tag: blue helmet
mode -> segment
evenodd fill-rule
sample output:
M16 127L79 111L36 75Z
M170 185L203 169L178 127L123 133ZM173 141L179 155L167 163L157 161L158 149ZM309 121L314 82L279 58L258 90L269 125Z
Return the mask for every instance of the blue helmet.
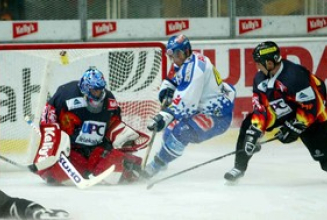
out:
M105 93L104 90L106 86L106 82L104 78L103 73L96 69L96 67L90 67L89 69L84 72L82 77L80 80L79 84L78 84L80 89L82 93L83 94L87 96L87 98L91 99L95 101L102 101L104 97ZM97 90L101 90L103 91L101 95L98 97L94 96L90 91L90 89Z
M189 51L190 54L192 51L190 42L188 38L184 35L176 35L171 37L170 37L167 44L166 49L166 54L170 56L171 56L177 52L178 51L183 51L186 55L186 51Z

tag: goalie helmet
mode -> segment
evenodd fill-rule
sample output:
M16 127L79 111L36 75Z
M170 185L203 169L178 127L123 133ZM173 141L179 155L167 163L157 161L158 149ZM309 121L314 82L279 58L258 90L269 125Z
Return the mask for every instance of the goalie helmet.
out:
M188 51L190 55L192 52L191 45L189 39L184 35L176 35L169 38L166 48L166 53L168 56L172 56L177 54L180 50L181 51L186 55Z
M280 63L281 61L280 49L277 44L271 41L267 41L259 44L253 51L253 57L254 61L261 64L266 68L266 61L269 61L267 60L274 62L274 64Z
M96 69L96 67L90 67L89 69L84 72L78 84L82 94L86 97L86 99L88 106L88 110L92 112L97 113L101 111L103 105L103 101L105 97L106 93L105 92L106 82L104 78L103 73Z

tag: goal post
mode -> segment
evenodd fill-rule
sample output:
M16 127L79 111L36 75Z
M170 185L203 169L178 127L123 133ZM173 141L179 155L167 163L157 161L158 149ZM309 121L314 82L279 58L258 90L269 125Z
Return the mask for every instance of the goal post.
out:
M0 154L14 160L18 160L22 163L28 163L32 161L39 143L39 138L23 119L27 116L31 117L36 125L40 122L40 116L47 99L54 94L58 86L73 80L78 80L90 66L95 66L104 73L108 89L113 92L122 110L122 117L125 122L134 128L147 133L146 125L148 120L161 110L157 97L161 82L167 72L167 59L165 55L165 45L159 42L101 42L99 43L69 43L37 44L0 44ZM0 160L0 170L6 167Z

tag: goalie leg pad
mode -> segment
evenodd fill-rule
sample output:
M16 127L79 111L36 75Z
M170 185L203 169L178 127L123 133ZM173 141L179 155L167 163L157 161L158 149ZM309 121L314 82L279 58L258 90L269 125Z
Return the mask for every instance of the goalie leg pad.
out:
M106 182L112 184L116 184L120 181L124 181L131 182L137 180L139 176L137 175L141 168L142 158L135 156L131 154L125 153L119 150L114 149L109 152L103 149L102 151L100 147L95 151L93 151L90 157L89 162L93 161L92 162L94 168L90 171L96 176L103 172L113 165L115 165L115 171L114 175L110 175ZM88 168L91 168L90 164Z
M58 162L51 167L44 170L38 171L38 175L48 183L51 184L61 184L67 182L69 182L69 178L64 171L63 171ZM73 150L72 150L69 157L70 161L79 172L83 174L87 171L87 166L88 162L87 161L82 155L77 152Z

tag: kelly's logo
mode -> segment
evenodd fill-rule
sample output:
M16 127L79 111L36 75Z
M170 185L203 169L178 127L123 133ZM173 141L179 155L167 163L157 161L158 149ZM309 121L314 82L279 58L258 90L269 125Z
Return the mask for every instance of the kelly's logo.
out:
M260 19L240 19L239 22L239 34L243 34L254 30L262 28L262 20Z
M38 32L38 23L36 22L22 22L24 23L18 22L20 23L13 23L13 38L17 38L23 36Z
M108 34L116 31L117 29L117 22L93 22L92 25L92 37L97 37L99 36Z
M181 31L189 29L189 20L169 20L171 21L166 21L166 35L169 35L177 33Z
M311 17L307 18L307 32L311 32L316 30L319 29L326 27L327 27L327 17L312 17L310 18Z

